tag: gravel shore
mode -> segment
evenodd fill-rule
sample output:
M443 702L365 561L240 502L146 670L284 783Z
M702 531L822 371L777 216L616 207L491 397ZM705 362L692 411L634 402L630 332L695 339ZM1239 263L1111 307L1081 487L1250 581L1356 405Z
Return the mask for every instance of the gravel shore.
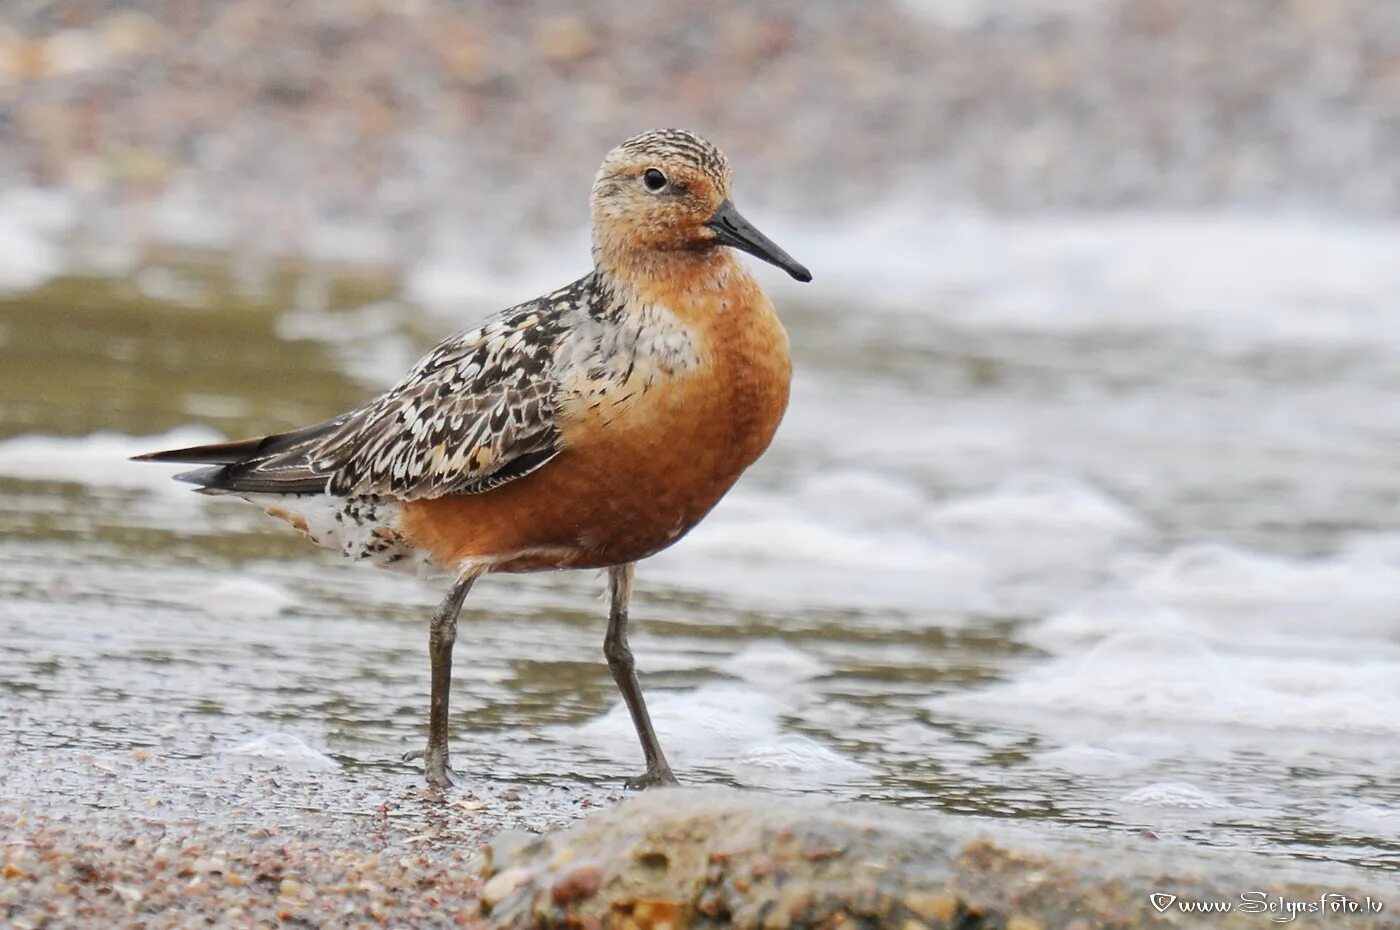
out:
M116 773L82 805L54 797L32 799L0 814L0 925L14 930L112 928L267 927L455 927L479 925L478 872L470 862L483 845L502 830L548 831L621 799L619 793L488 784L444 797L406 776L394 783L353 774L321 779L285 772L239 775L207 773L203 789L183 766L136 762L127 767L109 757L97 764ZM141 768L159 769L136 779L131 774ZM165 777L176 783L159 785L152 777Z
M1326 912L1327 927L1391 927L1380 892L1315 868L1303 884L1258 859L1122 840L1075 852L1026 837L988 841L971 821L864 805L835 805L730 789L653 791L595 813L572 828L538 835L487 826L516 801L532 809L544 798L512 790L389 804L351 837L332 827L322 839L307 834L305 821L289 825L271 816L255 827L201 817L160 818L108 812L97 825L44 815L0 814L0 917L14 930L74 928L313 927L670 928L888 926L909 930L1175 927L1191 912L1154 910L1149 896L1161 893L1185 901L1240 901L1239 891L1251 888L1280 907L1308 908L1317 902L1355 902L1356 910ZM1213 928L1248 928L1269 917L1241 911L1211 915ZM408 833L401 828L418 817L429 832Z
M456 927L481 925L476 896L480 886L463 853L405 847L379 853L366 845L334 845L300 839L282 839L274 828L229 835L188 823L171 824L134 818L105 826L103 839L81 826L0 813L0 829L6 836L0 873L0 914L9 928L156 928L289 926L294 927Z
M422 786L421 774L405 763L341 767L291 740L273 747L275 757L214 752L193 757L188 749L200 739L132 750L106 749L94 726L76 749L60 736L47 745L35 745L25 712L4 714L17 739L0 750L0 786L7 801L0 813L0 926L7 930L119 928L376 927L431 928L475 925L479 882L470 860L502 830L545 834L622 800L621 786L573 781L525 784L481 777L467 790L444 793Z
M603 152L625 135L656 125L689 125L713 137L741 165L745 199L800 215L826 215L893 198L1014 210L1120 207L1298 206L1374 214L1400 209L1393 155L1400 150L1400 5L1362 0L1235 0L1227 5L1137 0L904 3L636 4L591 0L561 12L555 4L354 2L103 0L64 4L29 0L0 11L0 181L80 197L78 226L101 234L253 242L296 251L329 234L341 253L408 256L464 239L477 247L522 231L580 226L582 195Z

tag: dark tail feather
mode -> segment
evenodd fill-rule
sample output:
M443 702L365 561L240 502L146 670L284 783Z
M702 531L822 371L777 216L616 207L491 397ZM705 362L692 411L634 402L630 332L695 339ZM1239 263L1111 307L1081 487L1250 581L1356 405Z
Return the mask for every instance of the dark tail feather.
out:
M218 465L235 464L256 456L260 451L260 447L272 437L262 437L246 440L211 444L172 450L155 452L134 456L132 461ZM177 480L187 480L184 475L179 475ZM190 472L185 475L193 475L199 472Z
M216 466L179 473L173 476L174 480L195 485L198 493L214 495L226 493L232 490L229 481L229 466Z
M212 444L148 453L132 457L133 461L164 463L177 463L200 464L214 466L180 473L174 476L174 480L196 485L199 493L212 494L226 493L231 490L229 467L258 456L261 447L270 437L260 437L252 439Z
M176 474L173 479L196 485L198 493L214 495L230 493L298 494L311 494L326 493L327 476L296 471L266 472L259 469L257 461L252 463L215 466Z
M215 494L234 492L301 493L317 493L325 490L327 476L313 471L300 453L306 443L338 425L340 421L330 421L288 432L250 439L155 452L132 457L134 461L165 463L183 463L211 466L177 474L174 479L196 485L200 493Z

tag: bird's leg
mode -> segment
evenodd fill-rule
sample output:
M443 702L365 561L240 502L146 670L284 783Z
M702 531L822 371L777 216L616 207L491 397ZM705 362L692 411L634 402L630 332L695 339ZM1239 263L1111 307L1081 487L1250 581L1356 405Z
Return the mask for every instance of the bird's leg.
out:
M448 733L448 716L451 679L452 654L456 635L458 616L464 600L477 575L469 575L457 580L431 617L429 636L429 652L431 668L431 691L428 733L426 749L405 754L405 760L423 758L427 783L439 787L447 787L460 784L461 780L449 766Z
M655 735L635 671L634 659L629 647L627 637L628 607L633 587L635 568L633 562L609 569L611 603L609 623L604 645L604 652L611 672L628 708L642 746L646 763L646 773L626 781L627 787L636 789L660 785L673 785L677 783Z

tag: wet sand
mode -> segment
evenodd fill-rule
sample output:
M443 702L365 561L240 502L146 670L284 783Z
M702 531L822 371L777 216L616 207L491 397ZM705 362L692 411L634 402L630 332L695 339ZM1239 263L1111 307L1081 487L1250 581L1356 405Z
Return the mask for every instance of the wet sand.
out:
M621 799L619 791L516 786L484 780L474 789L445 794L423 787L406 764L401 778L389 780L353 772L322 776L257 761L189 760L140 749L125 755L7 750L0 753L6 796L25 798L0 813L0 923L14 929L112 927L186 928L191 926L416 927L477 925L478 873L468 864L483 844L503 830L547 831Z

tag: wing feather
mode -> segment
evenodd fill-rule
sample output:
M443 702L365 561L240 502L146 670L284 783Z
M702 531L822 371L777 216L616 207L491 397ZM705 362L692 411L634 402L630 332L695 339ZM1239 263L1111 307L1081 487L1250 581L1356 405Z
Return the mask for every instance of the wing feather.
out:
M576 312L590 305L591 275L565 289L505 311L480 327L449 338L422 359L397 386L370 402L328 422L259 440L165 453L167 460L220 464L182 476L211 492L329 493L349 497L378 495L407 500L483 492L536 470L560 452L554 365L557 348Z
M310 449L306 458L313 470L329 476L328 491L343 496L387 495L404 500L483 491L536 469L557 454L559 438L555 415L556 385L551 362L562 322L530 304L477 330L449 339L420 363L398 386L350 415L345 422Z

